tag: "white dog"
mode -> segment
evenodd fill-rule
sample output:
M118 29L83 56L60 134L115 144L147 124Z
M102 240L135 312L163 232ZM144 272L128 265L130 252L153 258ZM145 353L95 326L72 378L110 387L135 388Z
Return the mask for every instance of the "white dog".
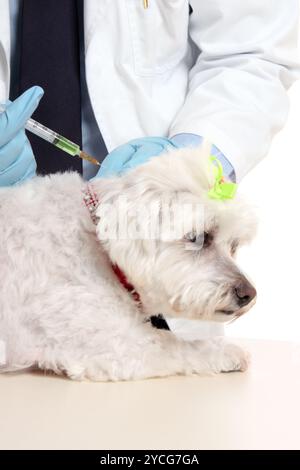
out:
M3 351L0 371L8 371L36 367L66 374L72 379L115 380L141 379L176 374L195 374L246 369L248 356L239 347L219 339L188 342L175 336L172 332L154 328L148 320L151 315L162 313L172 316L221 321L229 321L243 314L255 301L256 291L235 264L233 257L237 246L252 238L255 225L253 214L237 194L232 200L221 201L208 198L208 191L215 183L215 172L205 148L177 150L153 159L123 176L110 179L97 179L89 186L75 172L36 178L18 187L2 188L0 192L0 336ZM129 292L133 285L136 292Z

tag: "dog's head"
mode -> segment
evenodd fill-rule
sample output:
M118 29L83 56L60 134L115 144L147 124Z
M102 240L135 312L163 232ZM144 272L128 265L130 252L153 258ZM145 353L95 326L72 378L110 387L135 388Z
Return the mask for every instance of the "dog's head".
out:
M255 219L251 209L243 202L238 194L232 199L223 201L211 199L208 195L209 189L213 187L215 180L215 171L209 159L209 147L205 145L200 149L180 149L155 158L121 177L107 180L97 183L101 202L98 210L99 222L97 232L112 262L121 268L140 295L144 310L150 314L163 313L168 315L218 321L227 321L239 316L252 306L256 297L256 291L235 262L235 253L239 246L251 240L255 231Z

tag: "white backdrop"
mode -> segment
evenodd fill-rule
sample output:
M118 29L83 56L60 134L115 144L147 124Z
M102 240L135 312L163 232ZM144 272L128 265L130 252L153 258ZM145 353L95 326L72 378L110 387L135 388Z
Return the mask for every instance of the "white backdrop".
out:
M259 222L259 228L257 236L251 246L241 250L238 259L241 266L250 276L258 289L258 300L253 309L242 318L227 327L227 335L231 336L255 338L265 338L300 341L300 191L300 82L297 82L290 90L291 109L287 125L275 138L271 149L266 159L243 180L240 189L258 208Z

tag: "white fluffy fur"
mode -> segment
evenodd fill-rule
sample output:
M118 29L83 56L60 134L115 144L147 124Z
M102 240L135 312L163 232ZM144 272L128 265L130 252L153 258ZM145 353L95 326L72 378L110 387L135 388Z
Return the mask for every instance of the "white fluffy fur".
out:
M206 195L214 180L212 169L207 163L207 150L177 150L154 159L119 178L93 181L101 203L114 203L120 195L127 197L129 208L134 208L137 202L149 205L154 199L205 204L205 229L214 233L214 242L210 249L197 252L184 249L184 243L180 241L114 240L98 241L96 229L82 200L82 188L85 184L77 174L69 173L37 178L21 186L0 189L0 338L6 347L6 361L0 368L3 372L33 367L52 370L75 379L110 380L142 379L157 376L241 370L246 368L248 356L238 347L219 339L189 342L177 338L172 332L154 329L145 319L150 315L161 313L176 316L225 321L241 314L249 308L238 309L232 294L232 288L243 276L237 267L230 252L231 243L248 241L252 236L255 224L251 211L239 197L224 203L210 199ZM116 262L124 271L141 296L144 311L140 311L130 295L117 280L111 268L111 262ZM233 310L232 317L221 313L225 310ZM195 221L190 219L191 231Z

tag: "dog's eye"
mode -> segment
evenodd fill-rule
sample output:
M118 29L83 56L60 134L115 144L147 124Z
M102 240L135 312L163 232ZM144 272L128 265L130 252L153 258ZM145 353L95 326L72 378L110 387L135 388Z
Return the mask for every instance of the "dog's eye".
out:
M211 233L207 232L206 232L199 234L194 233L196 232L191 232L187 234L186 234L184 238L189 241L196 244L200 245L204 248L208 248L211 244L213 240L213 236Z

